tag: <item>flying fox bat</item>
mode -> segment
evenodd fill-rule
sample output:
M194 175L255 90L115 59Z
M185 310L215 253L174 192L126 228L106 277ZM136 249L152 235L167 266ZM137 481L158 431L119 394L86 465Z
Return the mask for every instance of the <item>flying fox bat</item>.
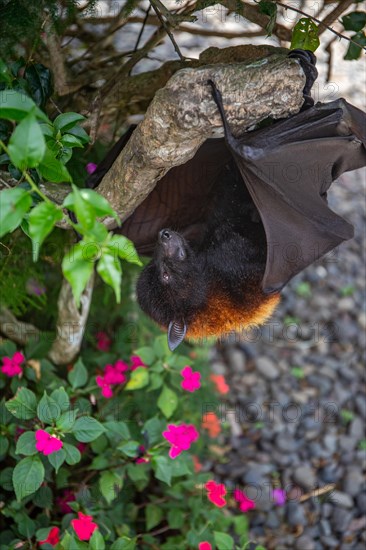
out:
M190 161L169 171L123 225L121 232L132 240L140 253L152 255L152 261L143 269L137 284L137 297L142 310L168 332L168 345L173 351L185 337L202 338L208 336L219 336L233 330L238 331L249 325L262 323L271 315L279 300L280 291L293 276L353 235L353 227L327 206L327 192L332 182L343 173L366 165L366 114L342 99L309 107L309 85L304 90L307 109L298 114L235 138L227 121L220 93L214 84L210 82L214 99L221 114L226 139L208 139ZM99 182L109 166L101 163ZM122 140L113 152L115 158L124 144ZM98 171L94 175L94 185L98 178Z

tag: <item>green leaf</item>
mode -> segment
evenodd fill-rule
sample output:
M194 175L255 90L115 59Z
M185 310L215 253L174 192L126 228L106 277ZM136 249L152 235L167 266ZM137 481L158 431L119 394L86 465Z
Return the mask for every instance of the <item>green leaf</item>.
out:
M0 456L2 457L7 453L9 446L9 442L7 438L3 435L0 435Z
M46 145L46 151L41 163L38 165L37 170L42 177L47 181L56 183L67 182L71 182L72 180L71 176L68 171L66 167L60 160L56 158L55 153Z
M160 523L163 517L163 512L162 508L153 504L148 504L146 507L145 511L146 515L146 527L147 531L149 531Z
M5 62L0 58L0 82L5 82L6 85L10 87L12 83L13 79L13 77Z
M113 235L112 241L108 245L109 248L122 259L123 259L130 263L136 264L140 266L143 265L139 258L135 248L133 244L130 240L125 237L121 235Z
M54 468L56 472L57 473L59 469L64 462L66 458L66 454L63 448L59 450L48 455L48 459L50 463Z
M82 142L75 136L71 134L64 134L60 140L63 146L66 147L75 148L79 147L83 148L84 146Z
M98 528L93 532L92 536L89 541L89 546L91 550L103 550L105 549L105 545L104 540Z
M342 22L345 30L358 32L362 30L366 23L366 12L356 11L350 13L346 15L342 18Z
M50 202L42 202L32 209L28 218L29 226L29 233L32 240L33 253L35 261L38 259L39 250L44 240L53 229L57 221L61 220L63 216L62 211Z
M308 18L301 18L295 26L292 33L291 49L300 49L309 50L313 52L319 47L320 43L318 36L318 28L314 21Z
M44 467L39 456L31 456L23 459L14 467L12 478L17 501L21 501L23 498L32 494L39 489L44 479L45 472Z
M162 439L162 433L166 427L166 421L163 420L156 417L153 417L146 421L143 428L143 432L147 432L148 437L149 445L154 445Z
M36 416L37 400L35 394L31 391L24 387L20 387L14 397L5 403L7 410L14 416L22 420L27 420L32 419Z
M73 368L69 371L68 375L68 379L73 389L85 386L88 379L88 372L84 365L82 360L79 358Z
M344 57L345 60L355 60L359 58L361 54L362 50L366 45L366 37L365 32L361 31L356 34L352 36L351 37L352 40L358 44L360 45L358 47L355 43L350 43L346 54Z
M106 430L96 419L88 416L84 416L77 419L74 425L72 432L75 436L78 441L87 443L92 441L96 439Z
M27 94L12 90L7 89L0 91L0 117L9 120L21 121L27 116L32 109L36 117L46 122L50 122L46 114L41 111Z
M133 458L137 456L140 443L137 441L133 440L129 440L129 441L123 443L118 446L117 449L124 453L126 455Z
M152 459L152 463L156 478L162 481L170 486L171 484L172 470L172 466L171 461L168 457L164 456L156 456Z
M58 115L53 122L54 126L57 131L64 133L72 128L79 122L86 119L85 117L77 113L72 112L69 112Z
M75 422L77 413L78 411L77 409L71 410L71 409L61 414L60 418L58 419L56 423L56 427L63 432L69 432L72 428Z
M97 271L104 282L108 285L112 287L115 293L117 303L120 303L121 295L121 289L122 271L119 260L116 260L113 255L108 254L107 252L103 252L103 254L99 261L97 265Z
M86 144L90 142L90 138L89 136L82 127L78 126L75 126L69 130L67 134L71 134L75 136L84 144Z
M94 208L86 201L82 197L81 193L77 187L73 185L73 193L67 196L73 200L74 211L79 222L82 227L87 230L92 228L95 223L96 219L96 214Z
M62 269L65 277L71 285L75 301L78 307L80 303L80 297L92 275L94 267L94 261L90 261L85 253L85 242L81 241L71 248L65 256L62 263Z
M21 434L17 442L16 447L15 454L22 454L27 456L31 456L37 454L35 435L35 432L26 432Z
M135 550L136 546L137 540L136 538L133 539L123 536L114 541L111 547L111 550Z
M112 471L106 471L101 474L99 481L99 486L101 493L106 500L109 505L117 496L123 485L122 478L116 473Z
M38 122L33 112L30 112L18 125L10 138L8 148L9 155L12 162L21 172L27 168L35 168L42 160L46 150L46 146L44 137Z
M62 412L66 412L70 407L70 402L69 397L64 388L62 387L53 391L50 396L59 406Z
M166 418L170 418L177 407L178 403L178 398L175 392L168 387L169 386L164 385L163 389L158 399L157 404L159 408L162 412Z
M47 486L41 486L36 492L33 497L32 501L35 505L40 507L43 508L51 508L53 503L53 494L51 489ZM39 540L43 540L45 539L41 539Z
M53 527L51 526L52 527L41 528L36 531L36 540L38 541L42 541L47 539L50 532Z
M234 542L233 538L229 535L225 533L216 531L214 531L214 537L218 550L224 550L233 549L234 547Z
M8 189L1 191L0 196L0 238L6 234L15 230L19 226L32 204L32 200L29 192L24 189L18 187L13 189Z
M104 197L98 193L90 189L80 189L79 192L81 197L83 201L87 202L94 210L96 216L100 216L111 215L119 222L119 217L115 211ZM66 197L64 201L63 206L75 212L75 197L72 193Z
M39 419L43 422L47 424L52 424L60 418L61 414L61 410L58 404L50 397L44 392L43 396L39 402L37 408L37 415Z
M130 379L124 388L127 390L133 391L144 387L148 384L149 380L149 376L148 369L144 367L137 367L131 374Z
M33 98L37 105L44 108L47 101L52 94L52 77L50 69L40 63L35 63L27 66L24 73L24 77L27 81L29 85L31 92Z
M66 443L63 444L63 449L65 453L65 460L67 464L72 465L73 465L77 463L81 460L81 454L79 450L74 446Z
M17 520L19 533L25 537L30 538L34 535L36 526L35 522L29 517L25 513L21 513L17 515Z
M144 364L148 365L149 366L153 364L156 358L155 352L153 348L149 347L142 347L135 350L134 355L136 355L140 357Z
M130 432L126 423L122 421L108 421L103 424L106 429L106 435L109 439L114 440L126 440L131 438Z
M267 36L271 36L274 26L276 22L277 12L277 7L276 3L271 1L265 0L261 0L258 5L259 9L259 12L269 16L270 18L268 23L266 26Z

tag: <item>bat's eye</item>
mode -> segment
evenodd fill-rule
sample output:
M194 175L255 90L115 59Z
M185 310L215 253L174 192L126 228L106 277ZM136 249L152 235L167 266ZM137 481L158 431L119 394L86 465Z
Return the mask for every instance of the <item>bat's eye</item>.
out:
M164 282L169 282L170 280L170 276L168 272L163 272L163 275L162 275Z

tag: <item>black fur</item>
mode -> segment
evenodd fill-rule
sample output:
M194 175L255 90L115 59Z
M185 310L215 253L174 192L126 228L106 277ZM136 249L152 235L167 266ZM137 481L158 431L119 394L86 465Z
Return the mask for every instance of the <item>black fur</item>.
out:
M142 309L161 326L168 327L172 321L182 321L189 326L190 321L206 306L208 298L217 289L227 294L238 304L245 302L245 293L243 289L247 280L257 281L259 286L264 273L266 257L266 241L264 229L258 212L243 182L233 160L224 170L215 184L211 208L206 224L207 229L194 244L187 242L181 234L169 230L170 253L167 252L167 245L162 236L165 230L161 231L152 261L147 265L141 274L137 286L137 294L139 303Z

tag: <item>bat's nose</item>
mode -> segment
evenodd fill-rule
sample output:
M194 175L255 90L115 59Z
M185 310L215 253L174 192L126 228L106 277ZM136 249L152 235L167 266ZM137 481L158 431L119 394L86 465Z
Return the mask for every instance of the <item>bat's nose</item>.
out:
M163 229L159 232L159 236L161 241L165 241L170 240L172 235L171 232L167 229Z

